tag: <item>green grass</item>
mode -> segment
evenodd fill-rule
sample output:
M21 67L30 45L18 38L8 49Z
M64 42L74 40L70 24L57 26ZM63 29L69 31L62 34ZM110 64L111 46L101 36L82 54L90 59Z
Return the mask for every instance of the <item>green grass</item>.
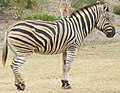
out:
M21 19L25 19L34 20L40 19L38 20L51 21L58 20L60 18L53 15L50 15L46 13L30 13L32 14L27 14L21 17Z

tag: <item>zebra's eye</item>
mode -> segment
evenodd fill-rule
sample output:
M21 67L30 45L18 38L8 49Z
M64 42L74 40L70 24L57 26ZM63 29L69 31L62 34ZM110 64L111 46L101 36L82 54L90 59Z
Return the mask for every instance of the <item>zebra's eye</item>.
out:
M108 7L104 7L104 10L108 12L109 12L109 8Z

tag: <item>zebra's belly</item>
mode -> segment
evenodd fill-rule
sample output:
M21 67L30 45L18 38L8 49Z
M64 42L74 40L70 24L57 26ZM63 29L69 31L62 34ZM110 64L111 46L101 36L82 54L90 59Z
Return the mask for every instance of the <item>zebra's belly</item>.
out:
M38 54L49 55L55 54L59 54L65 52L67 47L65 45L64 49L62 46L62 48L54 47L51 49L50 47L44 48L46 47L39 48L39 51L38 49L34 49L34 52Z

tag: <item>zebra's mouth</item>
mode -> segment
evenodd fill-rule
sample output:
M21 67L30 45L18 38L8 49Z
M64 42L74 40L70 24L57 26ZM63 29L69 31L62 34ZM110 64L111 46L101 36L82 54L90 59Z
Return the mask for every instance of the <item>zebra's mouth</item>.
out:
M115 29L116 28L112 27L112 31L110 32L105 32L106 36L106 37L111 38L115 35Z

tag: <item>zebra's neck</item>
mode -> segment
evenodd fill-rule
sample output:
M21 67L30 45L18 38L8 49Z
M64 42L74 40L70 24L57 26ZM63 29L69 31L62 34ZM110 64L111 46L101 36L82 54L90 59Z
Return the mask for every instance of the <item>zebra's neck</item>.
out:
M95 5L89 6L87 6L83 8L76 11L75 13L71 14L72 15L68 18L72 20L75 20L73 21L75 25L74 24L74 28L78 29L76 30L79 34L83 34L80 36L84 36L82 37L85 38L95 26L98 19L99 8L98 10L96 3Z

